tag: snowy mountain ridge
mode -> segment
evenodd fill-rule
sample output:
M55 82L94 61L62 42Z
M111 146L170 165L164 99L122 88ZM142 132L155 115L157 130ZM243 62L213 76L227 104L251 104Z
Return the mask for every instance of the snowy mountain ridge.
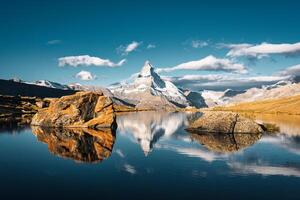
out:
M173 82L163 80L155 71L153 67L148 60L146 61L140 72L134 77L132 83L122 83L110 86L109 88L114 95L127 99L138 102L138 104L146 104L149 106L153 106L158 103L167 104L170 106L179 107L185 107L190 105L189 102L183 92L172 83Z

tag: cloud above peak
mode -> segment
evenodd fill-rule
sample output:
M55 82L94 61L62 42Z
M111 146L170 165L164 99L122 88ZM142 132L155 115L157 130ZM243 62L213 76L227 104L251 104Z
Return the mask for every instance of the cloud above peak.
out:
M196 40L192 40L191 42L191 46L194 48L201 48L207 46L208 46L208 42L206 41Z
M275 44L269 43L263 42L265 43L257 44L258 45L243 43L245 44L220 44L219 46L223 48L227 48L230 49L228 53L227 52L227 56L232 57L243 57L241 56L247 57L258 58L258 59L269 56L271 54L293 55L300 53L300 42L296 43L289 43Z
M154 44L148 44L146 48L149 49L157 48L156 47L156 45Z
M243 64L234 62L230 59L224 58L223 59L217 58L211 55L208 56L199 60L191 61L183 63L173 67L165 68L160 68L156 70L159 72L169 72L177 70L189 70L208 71L220 71L238 73L242 74L246 74L248 71L246 67Z
M62 67L67 65L75 67L80 66L102 66L115 67L122 66L126 61L126 59L123 59L117 63L115 63L111 61L108 59L104 59L87 55L81 55L77 56L72 56L62 57L58 59L59 65L60 66Z
M55 39L57 40L51 40L46 43L49 45L54 45L62 43L62 41L60 40Z
M92 72L81 70L83 71L81 71L75 75L75 77L81 80L88 81L93 80L97 77L91 73Z
M142 43L143 42L132 41L131 43L125 46L122 45L117 48L117 52L119 52L123 55L127 55L132 52L136 50Z

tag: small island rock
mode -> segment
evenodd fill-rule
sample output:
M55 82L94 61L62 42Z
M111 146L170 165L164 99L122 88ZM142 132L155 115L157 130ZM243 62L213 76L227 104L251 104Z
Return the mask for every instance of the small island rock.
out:
M237 113L230 112L214 111L207 111L209 112L204 112L202 116L195 120L191 122L187 130L194 131L202 132L223 133L262 133L263 131L262 127L254 121L245 117L242 116Z

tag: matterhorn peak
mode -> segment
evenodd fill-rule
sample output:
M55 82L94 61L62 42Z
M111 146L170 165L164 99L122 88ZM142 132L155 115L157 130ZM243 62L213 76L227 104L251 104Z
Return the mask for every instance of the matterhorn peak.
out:
M140 72L140 76L145 77L150 76L152 75L154 70L149 60L147 60L142 68L142 70Z

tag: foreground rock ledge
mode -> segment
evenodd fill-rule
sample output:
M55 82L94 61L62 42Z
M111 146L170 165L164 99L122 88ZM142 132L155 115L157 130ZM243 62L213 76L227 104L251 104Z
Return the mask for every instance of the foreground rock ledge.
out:
M39 110L34 116L32 120L31 125L41 126L46 127L65 127L74 128L78 127L83 128L92 128L96 129L109 128L116 128L116 123L112 100L108 97L104 96L102 92L77 92L76 94L68 96L64 96L60 98L56 99L52 99L48 108L44 108Z
M209 112L204 112L202 116L199 118L190 123L189 128L188 126L187 131L198 132L222 133L262 133L263 131L262 127L258 124L252 120L245 117L241 116L237 113L230 112L214 111L207 111Z

